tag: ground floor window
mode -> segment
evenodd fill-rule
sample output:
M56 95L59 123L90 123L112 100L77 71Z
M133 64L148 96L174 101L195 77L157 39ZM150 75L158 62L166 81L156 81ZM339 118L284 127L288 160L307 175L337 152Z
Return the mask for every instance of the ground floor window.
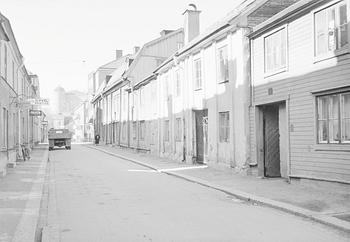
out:
M230 131L229 120L229 112L219 112L219 141L222 142L229 142L229 135Z
M7 148L8 144L7 145L8 139L8 112L6 108L3 108L2 111L2 125L1 129L2 133L2 146L3 148Z
M164 123L164 141L169 141L169 131L170 133L169 128L169 120L165 120Z
M135 120L132 125L132 131L133 139L135 140L137 136L137 123Z
M176 118L175 123L175 141L179 142L179 141L183 140L181 139L182 133L182 118Z
M144 120L142 121L140 121L140 140L144 140L145 138L145 136L146 124Z
M350 143L350 92L346 92L344 93L340 93L328 95L318 96L317 99L317 119L318 139L318 143Z

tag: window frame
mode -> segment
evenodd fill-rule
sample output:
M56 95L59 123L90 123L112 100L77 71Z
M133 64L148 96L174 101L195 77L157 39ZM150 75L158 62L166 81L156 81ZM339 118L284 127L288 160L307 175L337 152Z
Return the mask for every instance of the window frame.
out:
M144 141L145 139L146 123L145 120L141 120L140 122L139 120L139 131L140 129L139 133L139 137L141 141Z
M176 97L180 97L182 93L182 81L180 69L177 69L175 72L175 95Z
M202 61L201 57L198 57L193 60L193 68L194 86L194 90L201 90L203 87L203 78L202 65ZM197 65L198 61L200 63L200 67L199 73L198 71L197 69ZM197 74L200 73L199 79L197 75ZM198 85L199 81L197 80L200 80L200 85Z
M175 142L181 142L182 140L182 119L181 117L177 117L175 120Z
M330 147L338 145L339 146L346 146L350 147L350 141L343 140L343 123L342 102L342 98L343 94L350 95L350 90L346 89L345 90L334 92L328 92L320 94L315 95L315 108L316 114L315 112L316 132L315 131L316 135L315 134L316 140L316 145L321 147L324 146L330 146ZM319 122L319 98L324 97L328 97L327 99L332 96L333 96L336 95L338 99L339 104L338 111L338 118L337 116L338 123L339 141L337 142L332 142L330 139L329 115L330 110L329 108L329 104L327 101L327 116L325 122L326 120L327 134L327 142L324 142L320 141L320 137L319 130L320 127ZM345 118L350 120L350 117Z
M164 120L164 134L163 136L164 142L169 142L170 140L170 120Z
M350 6L350 1L346 0L335 0L325 4L311 12L312 16L312 27L313 49L313 53L314 63L333 58L350 53L350 10L349 12ZM338 4L342 2L344 2L347 6L347 11L348 33L348 43L344 46L339 49L337 49L333 51L327 51L327 53L317 55L317 46L316 39L317 41L316 32L316 20L315 15L319 12Z
M218 126L219 130L218 135L219 133L219 143L230 143L230 112L228 111L223 111L218 113L219 125ZM221 115L227 115L228 119L225 119L225 122L228 122L223 125L221 122ZM225 137L223 137L222 132L225 131L226 133Z
M278 74L288 71L289 65L289 44L288 39L289 35L288 30L288 24L285 24L268 32L263 35L262 34L263 48L263 59L264 63L263 64L264 76L265 78ZM285 58L286 58L285 62L285 66L283 67L268 71L267 72L266 66L267 62L266 47L266 38L267 38L279 32L284 30L285 32L285 47L286 45L285 52Z
M217 74L217 83L220 84L229 82L230 78L230 71L229 62L230 58L229 53L229 48L228 43L225 42L224 44L217 45L216 52L216 56ZM223 80L221 78L221 67L219 57L220 50L224 49L225 48L226 48L227 56L227 79Z

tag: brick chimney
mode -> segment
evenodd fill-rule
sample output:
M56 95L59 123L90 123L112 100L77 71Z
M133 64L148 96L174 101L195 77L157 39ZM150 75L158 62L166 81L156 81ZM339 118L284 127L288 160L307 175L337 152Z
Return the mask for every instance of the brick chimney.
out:
M117 49L116 52L116 59L118 59L122 57L123 55L123 50L121 50Z
M189 6L187 10L183 13L185 19L184 20L184 31L185 45L199 35L200 31L200 15L201 11L198 11L196 5L192 4L189 4Z

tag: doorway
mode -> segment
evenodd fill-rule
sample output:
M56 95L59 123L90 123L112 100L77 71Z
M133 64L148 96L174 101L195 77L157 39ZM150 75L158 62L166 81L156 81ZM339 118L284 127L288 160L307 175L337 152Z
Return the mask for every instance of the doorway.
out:
M208 112L207 108L202 110L194 110L195 122L196 152L196 162L200 164L204 163L206 154L207 154L207 147L208 147L207 143L208 137L207 138L208 132L207 133L208 123Z
M279 104L274 104L270 105L263 106L263 153L264 175L266 177L281 177L281 170L280 163L281 165L280 154L280 138L279 115Z

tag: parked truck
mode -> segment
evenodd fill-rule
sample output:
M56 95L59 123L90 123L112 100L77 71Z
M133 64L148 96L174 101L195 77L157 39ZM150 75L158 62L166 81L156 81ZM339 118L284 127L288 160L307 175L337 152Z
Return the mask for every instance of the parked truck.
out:
M71 141L72 133L67 129L50 129L48 133L49 147L49 151L53 150L55 146L60 147L64 147L68 150L72 149L71 148Z

